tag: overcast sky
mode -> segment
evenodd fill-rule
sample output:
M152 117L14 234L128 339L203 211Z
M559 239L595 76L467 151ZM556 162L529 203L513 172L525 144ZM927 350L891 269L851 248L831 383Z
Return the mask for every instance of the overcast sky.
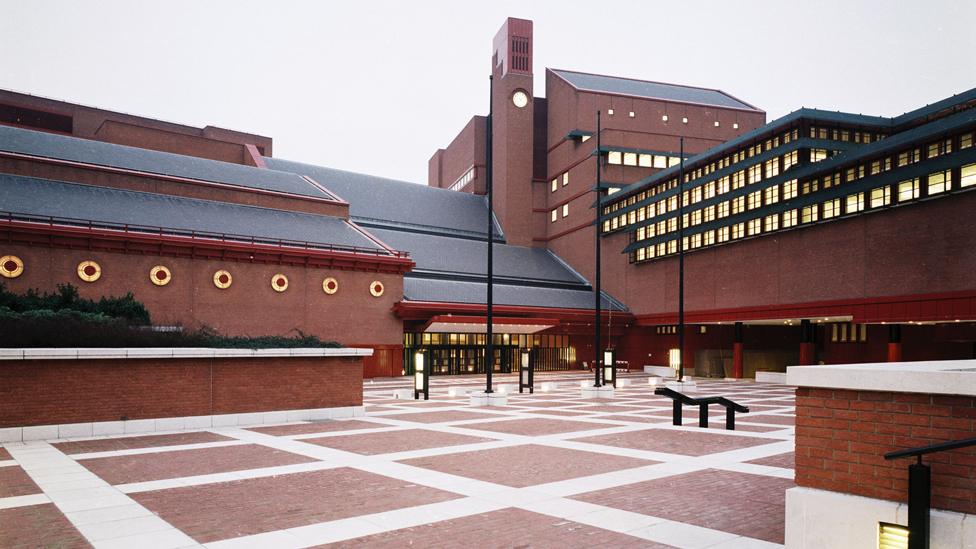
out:
M802 106L891 116L976 86L976 2L971 0L837 1L824 2L754 1L485 1L287 2L168 0L160 2L0 0L0 88L8 89L197 126L215 125L274 137L274 156L426 184L427 160L437 148L446 146L472 115L486 113L492 37L508 15L534 20L535 93L543 96L545 66L718 88L766 110L770 121Z

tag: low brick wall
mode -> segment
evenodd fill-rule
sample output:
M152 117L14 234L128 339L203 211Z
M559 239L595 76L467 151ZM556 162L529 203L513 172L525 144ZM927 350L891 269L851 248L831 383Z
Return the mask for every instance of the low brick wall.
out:
M143 358L100 358L0 360L0 427L12 427L256 412L362 406L363 356L284 356L218 357Z
M796 408L796 484L800 486L900 502L907 502L907 468L912 459L885 461L883 455L887 452L949 441L976 437L976 397L948 395L800 387L797 391ZM932 466L932 508L976 515L976 448L927 455L923 459Z

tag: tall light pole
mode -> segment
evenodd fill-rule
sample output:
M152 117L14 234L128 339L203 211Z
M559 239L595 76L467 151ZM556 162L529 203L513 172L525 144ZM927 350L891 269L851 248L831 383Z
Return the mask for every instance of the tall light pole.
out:
M683 184L684 180L683 167L683 136L680 140L680 150L678 188L678 203L679 207L678 220L678 244L679 278L678 315L678 344L679 348L678 359L678 374L677 379L679 382L683 381L684 347L685 328L684 321L684 253L683 236L684 221L683 217L684 213Z
M601 112L597 110L597 127L596 136L597 140L596 161L596 210L595 243L595 283L594 326L595 332L594 355L594 368L595 372L594 387L601 387L601 370L599 358L601 357L601 267L601 241L602 219L601 160L602 156L601 145Z
M493 77L489 75L489 111L486 123L486 187L488 202L487 241L487 307L485 368L486 372L486 394L493 393L492 386L492 377L494 362L493 327L493 196L492 173L492 150L493 118L492 114L493 86Z

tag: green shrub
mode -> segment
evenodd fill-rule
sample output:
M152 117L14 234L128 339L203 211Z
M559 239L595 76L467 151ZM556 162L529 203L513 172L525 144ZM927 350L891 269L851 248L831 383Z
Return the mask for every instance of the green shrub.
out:
M34 289L29 289L24 295L18 295L8 291L4 285L0 282L0 308L5 307L16 312L23 312L39 310L58 311L67 310L85 313L92 313L123 320L130 324L143 325L150 325L150 314L143 304L135 299L131 292L122 297L103 297L97 302L79 296L77 288L70 284L59 284L55 293L40 293Z

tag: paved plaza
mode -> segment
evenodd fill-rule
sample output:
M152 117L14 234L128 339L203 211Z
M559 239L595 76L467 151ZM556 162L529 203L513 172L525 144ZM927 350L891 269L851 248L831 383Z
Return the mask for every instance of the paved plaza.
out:
M784 492L793 485L794 390L781 385L699 380L699 395L724 395L751 408L751 413L737 416L737 431L724 431L724 409L714 406L709 429L698 428L697 409L685 407L683 427L671 426L671 400L654 395L644 376L631 376L632 386L618 389L614 400L581 400L579 382L585 375L539 373L535 382L559 381L556 392L510 395L506 407L470 408L467 398L448 396L448 387L483 387L483 378L433 378L430 401L393 400L393 389L408 387L409 379L365 381L365 416L340 420L269 425L3 445L0 449L0 547L168 547L203 546L217 548L258 547L623 547L754 548L781 547L784 539ZM497 376L500 383L515 383L511 376Z

